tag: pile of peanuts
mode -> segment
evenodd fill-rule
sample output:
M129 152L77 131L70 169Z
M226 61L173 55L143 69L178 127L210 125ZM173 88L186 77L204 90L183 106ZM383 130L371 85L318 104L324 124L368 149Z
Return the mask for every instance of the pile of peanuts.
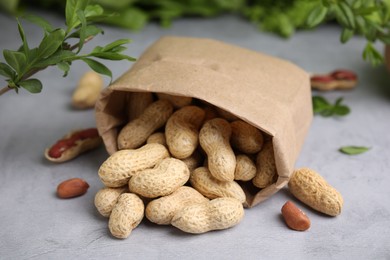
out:
M272 139L258 129L229 113L205 102L189 97L176 96L159 93L135 93L129 93L127 107L128 123L121 128L117 137L118 151L112 154L100 167L98 174L105 187L98 191L95 197L95 206L101 215L109 218L108 225L111 234L118 238L127 238L133 229L137 227L145 216L149 221L161 225L171 225L185 232L192 233L201 233L233 227L243 219L246 195L239 183L250 182L259 190L276 182L278 176L273 152ZM343 201L340 194L324 181L309 171L310 177L303 175L303 180L326 195L330 194L333 203L325 205L322 200L331 201L325 196L313 197L298 188L308 184L302 182L301 174L293 174L298 179L294 181L299 198L307 204L326 214L330 206L332 215L339 215Z
M263 188L275 182L277 177L271 141L265 142L262 132L253 126L222 110L210 105L188 97L173 96L164 94L140 93L130 93L133 99L129 104L129 123L124 126L119 133L117 142L119 151L111 155L99 169L99 176L105 187L96 194L95 205L101 214L109 217L109 229L115 237L126 238L133 228L139 224L145 214L150 221L159 224L170 224L186 232L195 233L202 233L212 230L229 228L240 222L244 215L243 205L246 200L246 195L237 181L252 181L256 187ZM124 221L131 212L134 218L130 221ZM145 200L147 203L146 210L144 204Z

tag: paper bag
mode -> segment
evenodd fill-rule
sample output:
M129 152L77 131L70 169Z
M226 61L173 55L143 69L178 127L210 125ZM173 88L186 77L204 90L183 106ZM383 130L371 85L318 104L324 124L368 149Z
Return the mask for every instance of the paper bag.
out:
M104 141L107 151L111 154L117 150L117 136L120 129L127 121L125 110L126 100L126 94L130 92L161 92L174 95L188 96L208 102L230 112L261 130L272 138L278 177L277 182L261 190L257 189L253 194L245 187L247 194L247 205L251 207L263 201L287 184L312 119L312 112L311 93L309 76L306 72L290 62L253 51L209 39L174 37L163 37L149 47L133 66L106 89L102 93L96 105L96 117L98 130Z

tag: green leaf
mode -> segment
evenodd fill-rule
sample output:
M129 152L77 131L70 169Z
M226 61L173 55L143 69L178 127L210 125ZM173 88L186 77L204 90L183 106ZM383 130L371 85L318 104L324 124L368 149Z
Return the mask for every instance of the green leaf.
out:
M102 52L106 52L111 50L117 47L125 44L128 44L132 41L129 39L120 39L118 40L117 40L109 44L108 44L101 49Z
M34 65L31 63L33 63L37 60L39 59L38 54L38 48L32 48L34 49L30 49L28 53L28 57L27 61L28 63Z
M104 13L104 9L99 5L87 5L84 12L86 18L97 17L102 16Z
M44 58L49 56L56 52L61 45L62 45L65 35L65 31L62 29L56 29L45 36L41 42L38 48L38 56Z
M350 112L350 108L346 106L342 105L343 106L338 106L334 108L333 113L335 115L340 116L344 116L349 114Z
M49 33L49 32L53 31L53 27L52 26L48 21L41 17L34 15L30 14L26 14L21 17L41 27L45 32L45 33Z
M42 89L42 83L37 79L26 79L28 80L21 81L17 84L20 86L24 88L30 92L31 93L40 93Z
M19 0L1 0L0 3L0 10L4 11L8 13L13 14L17 12L17 8L19 3Z
M131 29L133 30L137 30L143 27L147 22L149 18L149 16L145 11L135 8L130 7L128 8L123 9L125 10L119 9L118 14L118 15L109 16L102 21L115 26L118 26Z
M80 21L81 25L79 33L79 37L78 53L80 52L84 44L86 37L86 30L87 22L83 11L78 9L77 14Z
M377 66L384 63L384 59L381 53L378 52L373 46L371 42L368 42L365 47L363 51L363 59L370 62L373 66Z
M26 57L24 53L10 50L4 49L3 51L3 55L7 63L15 70L17 74L21 74L26 65L27 58Z
M309 28L312 28L320 24L325 18L328 11L328 8L321 5L319 5L312 10L307 18L306 23Z
M75 59L77 57L75 53L71 51L67 50L59 50L49 57L38 62L34 65L34 68L40 69L49 66L57 64L64 61L71 61Z
M345 106L346 105L341 104L343 100L342 98L337 99L336 101L333 105L327 101L324 97L318 96L313 96L312 99L313 106L313 110L314 114L318 114L324 117L337 116L344 116L350 113L350 111L349 107Z
M7 64L2 62L0 62L0 75L5 76L3 77L7 77L11 79L14 79L16 75L14 70Z
M29 52L29 49L25 34L24 30L19 20L20 19L15 19L17 20L18 28L19 33L22 40L22 45L24 53L28 59Z
M354 31L347 28L343 28L342 32L340 36L340 41L343 43L345 43L354 35Z
M112 72L103 64L99 62L89 58L82 58L83 61L88 64L89 67L96 72L110 77L112 80Z
M378 11L378 7L374 6L370 6L372 7L364 7L356 8L354 12L356 13L354 14L361 15L369 15L373 13Z
M85 29L85 37L87 38L91 36L95 36L100 33L102 34L105 32L102 29L93 25L87 25ZM80 38L80 29L78 29L71 34L66 37L67 38Z
M313 108L313 112L315 113L319 113L326 108L330 106L329 102L324 98L321 96L313 96L312 98Z
M118 46L116 47L112 49L111 48L111 52L119 53L122 52L127 49L126 47L122 46Z
M378 37L380 38L379 39L384 43L388 45L390 45L390 35L382 35Z
M345 18L346 23L347 23L349 28L351 29L355 29L355 23L354 14L350 6L345 2L339 2L339 4L338 5L341 11Z
M89 55L103 59L110 60L123 60L125 59L131 61L135 61L136 59L132 57L125 55L117 53L109 52L104 52L100 53L92 53Z
M67 0L66 2L65 13L67 29L67 34L74 28L78 26L80 23L77 13L78 10L84 11L89 1L87 0Z
M371 149L369 147L359 146L344 146L340 148L339 151L345 154L352 155L357 155L366 152Z
M63 78L64 77L66 77L67 76L70 69L70 64L67 62L59 62L58 64L57 62L57 67L64 72Z
M362 34L365 34L366 32L366 23L365 19L361 16L357 16L356 19L356 23L357 31Z

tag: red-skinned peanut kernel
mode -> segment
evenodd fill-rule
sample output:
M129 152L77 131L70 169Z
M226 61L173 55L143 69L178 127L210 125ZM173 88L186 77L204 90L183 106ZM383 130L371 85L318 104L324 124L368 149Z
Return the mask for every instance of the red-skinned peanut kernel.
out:
M57 187L57 197L65 199L80 196L86 193L89 187L89 185L85 180L78 178L74 178L61 182Z
M293 202L289 201L287 201L283 206L281 210L283 216L286 223L288 227L294 230L300 231L304 231L310 228L311 223L310 220L303 211L300 210Z
M354 72L347 70L335 70L329 75L332 77L337 80L357 80L357 76Z
M311 77L311 81L314 82L312 81L316 82L327 83L331 82L335 80L332 76L328 75L315 75Z

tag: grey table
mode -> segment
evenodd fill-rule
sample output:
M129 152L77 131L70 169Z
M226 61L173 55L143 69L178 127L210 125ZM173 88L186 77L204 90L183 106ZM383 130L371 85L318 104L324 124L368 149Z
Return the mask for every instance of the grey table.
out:
M362 60L360 54L364 44L364 39L356 38L346 45L339 44L339 28L335 26L324 26L315 31L299 32L290 40L283 40L273 35L259 32L254 26L236 17L225 16L214 19L187 19L174 22L171 28L164 29L153 23L138 33L105 26L105 35L97 37L86 49L91 49L94 44L104 45L113 39L129 38L133 40L126 53L138 57L147 46L163 35L175 35L213 38L290 60L308 71L315 72L327 72L337 68L348 68L357 72L360 79L357 88L352 91L325 93L320 94L333 101L342 96L353 112L344 118L329 118L315 117L296 166L308 166L318 171L343 194L345 202L342 214L334 219L317 213L297 202L312 220L312 227L307 232L296 232L287 228L280 215L280 209L286 200L292 199L287 190L283 189L271 198L258 206L247 210L244 220L232 229L198 235L186 234L170 226L158 226L145 221L125 240L116 239L109 235L106 219L99 216L93 205L94 194L102 187L97 175L98 168L107 157L104 147L69 162L57 165L47 162L43 157L44 150L64 134L73 129L95 126L94 111L75 111L70 106L70 96L77 81L88 68L83 63L75 63L68 78L62 78L61 72L53 67L37 74L44 84L44 91L34 96L22 90L19 95L8 93L0 98L0 259L92 259L118 258L129 259L367 259L390 259L390 135L390 85L389 75L384 67L373 68ZM55 195L56 186L62 181L73 177L81 177L88 181L90 188L84 196L68 200L60 200ZM1 14L0 19L1 28L0 47L14 49L20 42L15 21ZM369 152L356 156L347 156L338 152L338 148L344 145L360 145L372 147ZM107 62L116 78L132 65L127 62ZM37 44L41 36L41 30L33 25L25 24L29 41ZM63 22L63 18L52 14L40 13L59 27Z

